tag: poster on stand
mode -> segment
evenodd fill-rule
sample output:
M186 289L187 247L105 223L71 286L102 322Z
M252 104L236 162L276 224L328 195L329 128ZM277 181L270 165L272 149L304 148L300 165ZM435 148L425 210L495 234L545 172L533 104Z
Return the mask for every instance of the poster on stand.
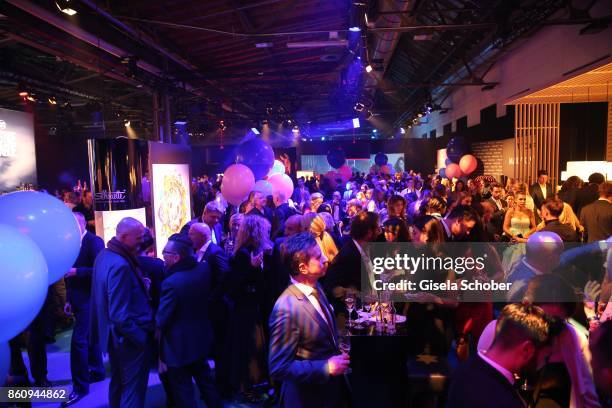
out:
M156 242L157 255L161 257L161 253L169 238L172 234L180 232L183 225L190 221L191 217L190 184L190 171L188 164L152 164L153 204L153 217L155 222Z

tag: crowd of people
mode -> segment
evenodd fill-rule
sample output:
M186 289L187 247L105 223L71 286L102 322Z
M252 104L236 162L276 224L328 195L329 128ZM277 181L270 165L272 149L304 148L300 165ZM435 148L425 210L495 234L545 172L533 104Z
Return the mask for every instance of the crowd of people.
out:
M611 295L612 254L603 243L612 235L612 183L596 172L585 183L573 176L557 191L542 170L533 186L511 178L504 185L489 177L449 180L412 171L392 174L355 174L347 183L316 177L298 179L292 197L253 190L240 206L228 205L220 191L221 178L200 177L192 187L196 217L168 239L160 259L154 257L154 234L135 219L125 218L117 226L116 236L105 245L90 229L91 193L83 192L77 204L71 191L63 199L73 207L83 234L81 252L74 268L64 276L68 304L65 311L74 317L71 351L73 390L67 405L80 401L88 392L89 383L104 378L101 353L108 353L111 368L110 407L143 407L152 360L164 387L168 406L196 407L192 381L208 407L221 407L225 400L310 407L351 405L351 355L340 350L338 333L349 330L345 320L349 314L345 300L349 295L362 303L362 273L372 269L367 246L374 242L451 243L508 243L507 250L489 257L485 269L477 272L481 279L520 283L504 305L488 300L462 302L452 293L428 293L396 305L397 312L406 315L411 355L426 352L445 357L452 353L465 363L454 373L449 393L441 398L451 407L489 407L493 400L503 407L540 406L596 407L609 405L612 397L612 316ZM545 251L530 241L540 230L552 234L559 244ZM12 344L12 376L27 376L16 339ZM47 385L45 361L30 358L36 385ZM568 256L563 248L571 243L584 243ZM443 279L458 279L453 270L445 270ZM524 390L516 389L519 378Z

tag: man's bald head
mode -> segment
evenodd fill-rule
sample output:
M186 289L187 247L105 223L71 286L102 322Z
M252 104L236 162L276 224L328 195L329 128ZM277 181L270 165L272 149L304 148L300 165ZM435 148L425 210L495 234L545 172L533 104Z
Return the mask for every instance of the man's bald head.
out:
M145 228L141 222L131 217L125 217L117 224L116 231L116 238L129 249L134 252L138 250L143 241L144 233Z
M193 248L197 250L201 248L207 242L211 240L212 233L210 228L207 224L203 223L195 223L191 225L188 234L189 238L193 244Z
M302 222L302 216L297 214L295 215L289 216L285 222L284 234L288 237L289 236L294 235L302 231L301 220Z

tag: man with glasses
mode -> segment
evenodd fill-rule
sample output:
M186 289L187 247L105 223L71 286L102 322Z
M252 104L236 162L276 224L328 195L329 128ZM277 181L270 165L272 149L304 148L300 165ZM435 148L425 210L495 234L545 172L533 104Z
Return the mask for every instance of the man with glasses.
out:
M213 408L222 407L222 402L213 384L212 372L207 360L211 355L213 340L213 331L209 316L209 300L212 291L211 270L207 262L199 262L194 258L191 239L183 235L174 233L169 239L162 253L166 269L166 278L162 281L160 303L156 318L157 325L161 332L160 341L160 358L167 367L168 377L176 405L180 407L197 407L192 386L193 378L207 407Z

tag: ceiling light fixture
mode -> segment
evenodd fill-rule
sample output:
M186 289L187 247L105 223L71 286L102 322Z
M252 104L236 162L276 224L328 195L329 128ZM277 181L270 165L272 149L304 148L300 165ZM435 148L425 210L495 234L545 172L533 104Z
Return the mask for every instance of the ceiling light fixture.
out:
M373 68L371 64L369 64L365 67L365 71L368 73L371 73L373 70Z
M75 4L70 0L56 0L55 3L58 9L62 12L70 16L77 14L77 11L73 8L73 4Z

